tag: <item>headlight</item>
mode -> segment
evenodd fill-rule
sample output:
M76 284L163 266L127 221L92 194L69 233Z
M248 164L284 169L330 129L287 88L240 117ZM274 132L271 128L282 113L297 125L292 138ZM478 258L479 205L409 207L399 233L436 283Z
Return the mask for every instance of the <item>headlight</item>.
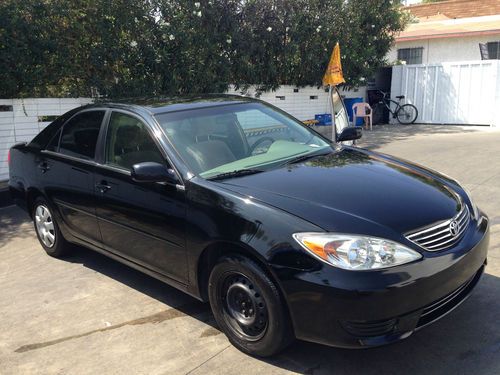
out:
M477 219L479 218L479 214L477 206L474 202L472 198L472 196L469 190L463 186L461 185L460 185L466 194L469 200L473 210L473 216L476 220Z
M421 254L398 243L383 239L357 235L329 233L297 233L292 236L303 248L321 260L333 266L349 270L366 270L386 268L411 262L421 258Z

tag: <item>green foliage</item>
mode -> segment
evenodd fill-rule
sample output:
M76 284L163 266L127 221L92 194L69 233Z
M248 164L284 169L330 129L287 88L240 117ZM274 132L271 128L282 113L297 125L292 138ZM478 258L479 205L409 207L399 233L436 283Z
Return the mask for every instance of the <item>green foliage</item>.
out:
M0 97L57 96L89 96L92 91L113 97L168 95L224 91L230 83L242 86L255 83L264 89L275 88L281 84L302 85L319 85L335 42L340 41L344 71L348 85L356 86L373 73L376 68L385 63L384 58L392 43L394 33L403 29L408 19L396 1L386 0L252 0L147 0L3 0L0 4Z

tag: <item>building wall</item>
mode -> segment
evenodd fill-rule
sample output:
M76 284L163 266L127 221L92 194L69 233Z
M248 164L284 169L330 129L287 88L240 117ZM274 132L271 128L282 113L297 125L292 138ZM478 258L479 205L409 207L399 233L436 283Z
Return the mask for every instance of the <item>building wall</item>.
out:
M397 49L402 48L411 48L424 47L422 64L428 64L444 62L451 62L466 61L481 60L479 48L479 43L484 43L489 42L500 41L500 33L495 35L452 38L432 39L413 41L397 42L388 54L387 59L391 63L397 60Z

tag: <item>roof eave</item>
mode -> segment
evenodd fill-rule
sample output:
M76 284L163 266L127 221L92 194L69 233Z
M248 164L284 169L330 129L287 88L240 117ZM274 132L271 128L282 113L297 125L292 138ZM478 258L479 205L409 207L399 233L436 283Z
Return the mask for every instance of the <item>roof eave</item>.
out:
M427 34L411 36L405 37L406 36L400 37L396 37L395 40L396 43L401 42L422 40L435 39L439 39L454 38L472 36L479 36L500 34L500 29L496 29L492 30L479 31L461 32L449 33L433 34Z

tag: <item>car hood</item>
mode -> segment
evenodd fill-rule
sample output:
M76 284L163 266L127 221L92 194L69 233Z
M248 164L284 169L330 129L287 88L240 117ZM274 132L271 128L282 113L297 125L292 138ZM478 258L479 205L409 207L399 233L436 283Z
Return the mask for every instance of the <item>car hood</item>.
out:
M430 170L381 154L357 148L346 147L327 155L315 157L303 163L293 164L261 173L225 180L221 183L228 189L294 214L329 231L355 232L353 225L372 223L372 227L380 227L401 233L405 233L432 223L453 217L461 205L459 195L452 190L452 182Z

